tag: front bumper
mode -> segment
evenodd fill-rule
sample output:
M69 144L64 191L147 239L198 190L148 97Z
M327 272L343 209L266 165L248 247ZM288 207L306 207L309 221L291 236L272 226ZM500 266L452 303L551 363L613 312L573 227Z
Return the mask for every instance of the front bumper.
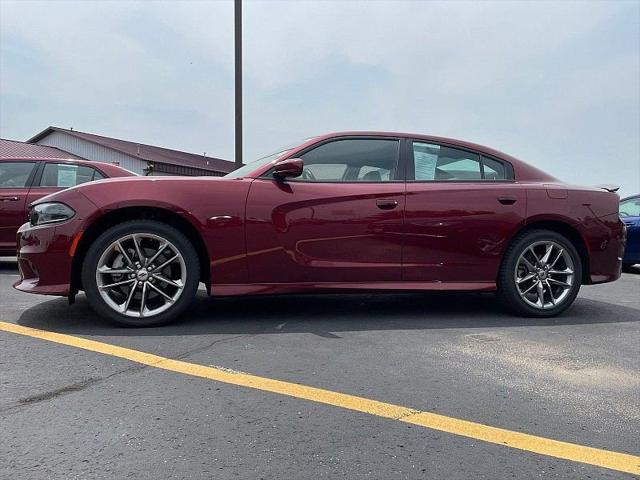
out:
M20 278L13 286L18 290L30 293L50 295L66 296L70 295L70 283L73 258L70 254L70 248L73 238L77 231L77 222L72 221L56 225L46 225L33 227L28 223L23 224L17 232L17 256Z

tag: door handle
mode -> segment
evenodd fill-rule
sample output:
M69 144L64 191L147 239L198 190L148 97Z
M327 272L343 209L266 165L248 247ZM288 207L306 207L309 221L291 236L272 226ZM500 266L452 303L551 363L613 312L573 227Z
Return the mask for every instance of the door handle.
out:
M7 196L3 196L5 197L0 197L0 201L4 202L7 201L19 201L20 198L16 196L9 197Z
M396 208L398 204L398 201L393 199L380 199L376 201L378 208L385 210L390 210Z
M510 196L502 196L498 197L498 199L499 202L504 205L512 205L516 203L517 202L517 198Z

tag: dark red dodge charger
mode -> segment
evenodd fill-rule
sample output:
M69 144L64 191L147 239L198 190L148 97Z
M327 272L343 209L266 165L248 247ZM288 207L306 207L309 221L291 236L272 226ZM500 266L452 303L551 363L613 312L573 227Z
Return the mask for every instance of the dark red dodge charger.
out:
M515 314L539 317L555 316L572 304L581 285L614 281L620 276L625 229L618 216L618 195L605 189L570 186L517 159L487 147L446 138L400 133L349 132L320 136L255 161L222 178L128 178L101 180L76 187L42 198L32 205L30 221L18 231L20 279L14 287L25 292L67 296L72 300L83 289L92 307L100 314L122 324L144 326L163 324L179 316L190 305L201 281L212 295L233 295L358 290L421 290L496 291L500 301Z

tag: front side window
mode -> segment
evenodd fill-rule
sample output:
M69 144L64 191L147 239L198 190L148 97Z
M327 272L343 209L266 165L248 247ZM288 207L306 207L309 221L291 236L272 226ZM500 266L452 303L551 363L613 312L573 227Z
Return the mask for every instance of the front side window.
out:
M460 149L434 144L419 142L413 142L414 172L414 180L419 181L449 181L504 180L509 178L508 168L502 162L486 157L480 158L479 154Z
M91 181L97 179L103 178L103 176L93 168L86 166L69 164L47 163L44 168L40 184L43 187L56 187L65 188L70 187Z
M625 217L640 216L640 197L623 200L620 204L619 212L621 217Z
M20 188L25 187L36 162L0 162L0 188Z
M367 166L363 166L360 170L358 174L358 181L390 181L392 180L391 176L392 172L390 169L379 167Z
M305 180L328 181L335 181L344 177L347 167L345 164L323 164L319 163L317 164L305 165L301 179Z
M343 139L323 144L302 155L304 166L303 173L299 178L291 180L318 182L387 182L396 180L399 151L399 141L383 139Z

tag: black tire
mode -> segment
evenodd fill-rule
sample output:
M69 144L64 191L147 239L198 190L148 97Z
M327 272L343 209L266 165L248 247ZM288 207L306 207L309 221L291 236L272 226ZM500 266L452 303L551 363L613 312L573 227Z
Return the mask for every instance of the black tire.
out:
M499 272L497 282L497 297L502 306L510 312L520 316L541 318L552 317L560 314L572 305L580 289L582 277L582 265L580 257L574 245L564 236L553 231L540 229L521 233L511 242L504 256ZM573 283L568 293L561 303L556 306L542 309L529 305L521 296L516 285L515 274L519 257L530 245L544 241L552 241L561 246L571 258L574 274Z
M82 271L82 285L89 303L95 312L101 316L119 325L137 327L147 327L164 325L179 317L192 303L199 285L200 273L200 267L198 255L192 244L180 231L169 225L161 222L150 220L132 220L114 226L105 231L92 243L83 260ZM100 294L96 278L96 273L101 255L118 239L129 234L151 234L156 235L171 242L183 257L186 270L186 278L182 292L175 302L165 310L155 315L137 318L122 314L107 304Z

